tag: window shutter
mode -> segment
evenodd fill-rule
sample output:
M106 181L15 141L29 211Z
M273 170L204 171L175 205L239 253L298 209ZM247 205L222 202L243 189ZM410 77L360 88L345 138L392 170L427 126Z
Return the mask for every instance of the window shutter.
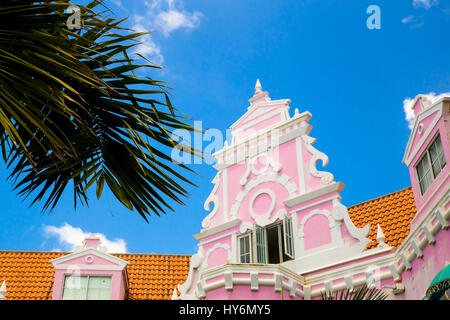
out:
M294 259L294 251L293 238L292 223L292 219L290 218L286 218L283 220L284 236L284 253L291 258Z
M253 235L254 237L254 242L256 246L256 263L260 263L265 264L267 263L266 246L266 236L265 229L255 225L255 231Z
M251 239L249 234L239 238L239 259L240 263L251 263Z

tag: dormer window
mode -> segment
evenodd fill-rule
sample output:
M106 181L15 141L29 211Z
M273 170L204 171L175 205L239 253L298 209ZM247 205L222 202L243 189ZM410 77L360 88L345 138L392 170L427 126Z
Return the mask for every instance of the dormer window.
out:
M112 276L103 276L81 275L66 275L64 281L64 285L62 297L63 300L109 300L111 297L111 290Z
M57 258L50 261L53 265L55 269L55 274L52 299L56 300L121 300L125 298L128 285L127 267L128 262L105 252L107 250L101 245L101 241L99 237L95 235L89 235L83 241L83 246L78 248L72 253Z
M442 146L442 143L439 134L437 136L428 148L416 166L416 171L421 192L422 196L425 193L433 181L439 174L446 165L446 161Z
M285 218L283 221L263 227L256 226L255 224L254 231L244 235L239 238L239 263L245 263L277 264L294 259L294 251L292 227L292 222L290 218Z

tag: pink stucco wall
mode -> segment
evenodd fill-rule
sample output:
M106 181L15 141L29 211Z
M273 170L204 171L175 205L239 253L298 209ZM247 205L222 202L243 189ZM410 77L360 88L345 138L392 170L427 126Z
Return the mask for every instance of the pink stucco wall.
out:
M389 298L399 300L417 300L423 298L431 282L437 273L450 262L450 229L442 230L435 236L436 240L436 245L429 245L424 248L422 258L416 258L411 264L411 270L406 270L401 274L402 282L405 286L405 293L398 295L391 295Z
M448 159L450 159L450 144L447 138L448 135L445 123L446 117L442 117L428 136L422 146L418 150L415 156L408 167L410 174L412 187L417 211L417 215L415 216L411 227L414 229L419 221L421 221L422 217L430 211L436 203L437 199L442 196L442 193L447 191L449 187L448 175L450 172L450 167L448 164ZM421 193L416 171L415 167L432 141L439 132L445 156L447 160L447 165L442 170L423 195ZM431 120L435 118L436 114L433 114L425 120ZM427 131L427 127L425 124L423 131Z

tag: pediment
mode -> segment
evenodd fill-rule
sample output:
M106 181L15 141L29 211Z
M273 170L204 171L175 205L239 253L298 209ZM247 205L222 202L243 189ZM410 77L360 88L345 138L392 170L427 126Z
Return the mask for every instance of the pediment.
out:
M238 130L246 128L256 124L265 120L267 117L276 115L277 114L283 114L282 120L286 120L286 117L284 116L284 112L286 109L286 105L288 105L290 101L289 99L282 99L284 100L279 100L263 102L257 103L249 107L247 112L242 116L234 123L229 127L234 130Z
M435 105L418 114L414 122L409 139L404 156L403 161L406 165L409 165L433 129L434 129L442 115L442 110L443 106L442 102Z
M121 270L125 268L128 262L114 256L93 248L86 248L79 251L74 252L58 258L49 261L54 265L55 269L62 268L67 268L67 266L77 266L81 269L86 268L99 267L103 267L108 269Z

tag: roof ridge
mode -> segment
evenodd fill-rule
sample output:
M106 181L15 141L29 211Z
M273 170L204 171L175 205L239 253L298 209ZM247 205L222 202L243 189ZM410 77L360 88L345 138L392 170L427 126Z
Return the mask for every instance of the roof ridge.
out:
M150 253L110 253L108 254L117 255L146 255L151 256L149 255L160 256L192 256L192 254L168 254Z
M355 207L366 203L380 199L388 196L391 195L402 192L403 191L413 188L410 186L407 187L393 192L392 192L375 198L358 203L354 205L347 207L350 208Z
M9 253L7 252L14 253L35 253L50 254L48 253L55 254L68 254L72 252L54 251L43 251L25 250L14 250L0 249L0 253Z
M47 254L70 254L74 252L51 251L43 251L23 250L6 250L0 249L0 253L26 253ZM107 254L116 255L147 255L152 256L150 255L157 256L192 256L192 254L168 254L148 253L109 253Z

